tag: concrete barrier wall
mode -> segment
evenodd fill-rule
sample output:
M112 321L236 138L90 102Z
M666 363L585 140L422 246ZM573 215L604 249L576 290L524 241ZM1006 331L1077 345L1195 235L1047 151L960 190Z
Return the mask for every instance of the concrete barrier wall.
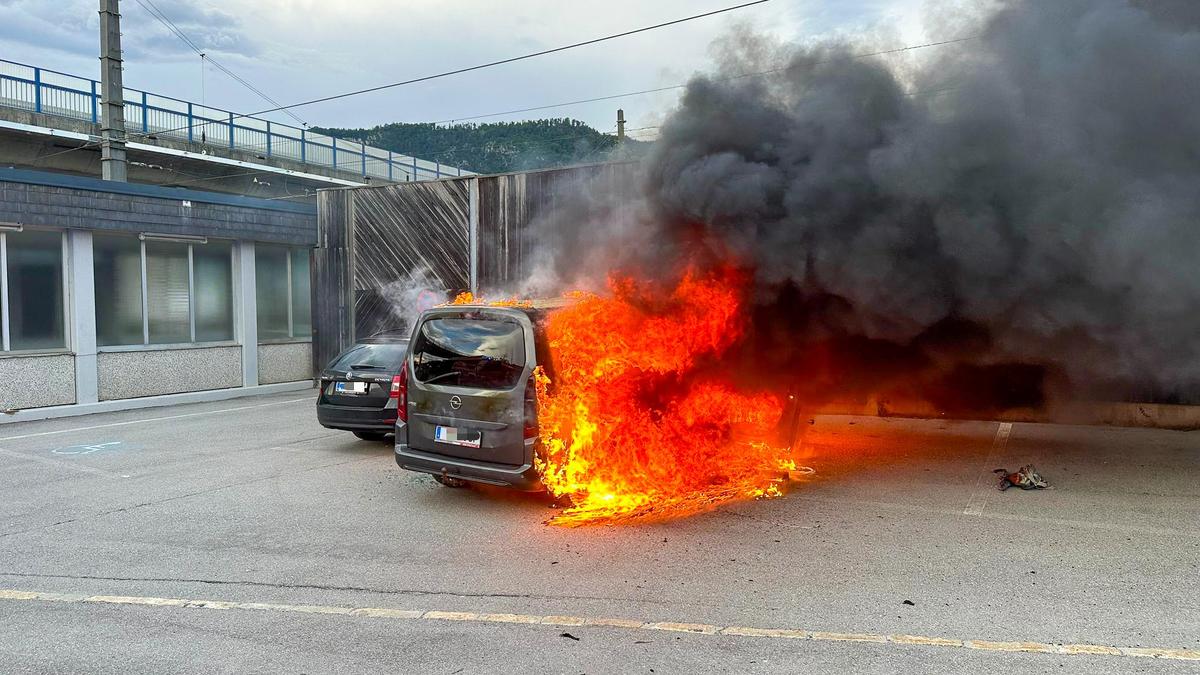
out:
M48 355L11 356L0 357L0 410L33 408L75 404L75 375L74 356L70 354L52 354Z
M298 342L296 343L262 344L258 345L258 380L260 384L271 384L309 380L313 378L312 361L312 342Z
M98 373L99 397L100 401L187 392L242 387L241 346L210 347L103 352L98 355Z
M1180 430L1200 430L1200 406L1123 402L1077 401L1073 402L1053 402L1043 409L1013 409L990 415L981 414L971 417L977 420L1157 428ZM905 418L940 419L949 417L927 402L887 402L871 400L866 402L835 402L825 404L804 412L809 415L854 415Z

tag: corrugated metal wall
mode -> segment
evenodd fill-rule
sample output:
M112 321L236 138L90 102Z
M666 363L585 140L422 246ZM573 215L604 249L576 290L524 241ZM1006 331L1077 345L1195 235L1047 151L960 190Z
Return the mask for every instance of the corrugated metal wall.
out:
M554 228L557 224L550 220L556 214L594 214L610 206L614 195L633 195L636 188L634 180L636 165L628 163L614 163L535 172L483 177L478 179L479 200L477 237L478 287L483 293L493 289L505 289L531 272L529 265L536 236L530 227Z
M314 328L313 349L314 373L316 373L354 339L353 330L353 315L349 292L352 287L351 270L349 263L349 251L352 196L349 189L322 190L318 195L318 239L311 266L312 318Z
M351 262L353 273L355 336L366 336L398 325L386 290L390 284L409 277L417 270L427 270L426 274L447 289L466 289L469 285L469 184L465 179L392 185L379 188L349 190L353 202Z
M390 284L410 278L415 270L425 268L433 280L449 292L473 289L483 292L506 288L527 274L536 237L533 228L554 228L550 213L577 212L606 208L612 194L634 195L636 164L616 163L512 174L472 177L365 188L322 190L318 197L319 247L337 248L344 232L347 256L318 248L320 275L314 270L314 290L320 309L314 310L314 324L318 337L314 357L321 366L357 338L396 324L386 290ZM332 310L333 298L355 310L349 318Z

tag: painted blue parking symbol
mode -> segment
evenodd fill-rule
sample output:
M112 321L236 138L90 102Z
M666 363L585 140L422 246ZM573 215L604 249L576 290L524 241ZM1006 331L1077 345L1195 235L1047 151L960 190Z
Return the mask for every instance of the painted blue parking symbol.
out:
M108 452L132 449L119 441L108 442L86 445L78 445L65 447L52 450L52 454L69 456L82 455L87 455L99 452Z

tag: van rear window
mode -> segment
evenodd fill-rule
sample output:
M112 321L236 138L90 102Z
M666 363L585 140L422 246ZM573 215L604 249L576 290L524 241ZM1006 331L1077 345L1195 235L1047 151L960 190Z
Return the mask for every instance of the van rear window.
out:
M451 318L433 318L422 324L413 351L414 377L422 383L493 389L509 389L517 384L526 364L524 329L516 322L498 320Z

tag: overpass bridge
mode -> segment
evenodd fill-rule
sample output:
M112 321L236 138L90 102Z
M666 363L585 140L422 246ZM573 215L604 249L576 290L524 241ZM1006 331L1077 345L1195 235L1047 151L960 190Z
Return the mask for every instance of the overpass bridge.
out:
M307 129L127 87L124 91L129 181L272 198L305 197L319 188L419 181L470 175L463 169L313 132ZM99 81L0 58L0 166L92 176L100 176L100 85Z

